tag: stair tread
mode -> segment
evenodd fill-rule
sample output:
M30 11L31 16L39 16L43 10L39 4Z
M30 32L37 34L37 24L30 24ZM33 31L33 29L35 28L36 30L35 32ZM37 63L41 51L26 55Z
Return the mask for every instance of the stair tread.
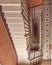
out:
M6 19L7 22L19 22L19 23L23 22L23 18L18 19L20 18L12 19L11 17L10 19Z
M22 0L0 0L0 3L3 4L13 4L22 3L20 1Z
M5 11L21 11L21 7L19 6L2 6L2 10Z
M4 4L0 3L0 6L21 6L21 3L14 4L10 3L9 4L5 3L7 4L3 3Z
M22 17L21 13L19 13L13 12L15 13L12 12L10 13L5 13L5 16L3 17Z

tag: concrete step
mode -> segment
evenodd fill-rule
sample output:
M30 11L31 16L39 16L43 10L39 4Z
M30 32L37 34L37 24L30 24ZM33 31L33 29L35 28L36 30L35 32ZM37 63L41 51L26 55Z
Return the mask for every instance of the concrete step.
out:
M24 37L19 38L19 39L16 37L16 38L15 37L12 37L12 40L18 41L18 42L25 41ZM23 38L21 39L21 38ZM20 40L22 40L20 41Z
M0 3L3 4L16 4L20 3L21 0L0 0Z
M24 33L24 29L19 29L15 28L17 29L9 29L10 32L22 32L23 31ZM27 32L29 32L28 28L26 31Z
M18 31L16 30L20 31L18 30L24 31L24 28L18 28L20 29L16 28L10 28L9 30L15 31L13 30Z
M16 34L16 35L12 34L11 36L13 35L13 38L15 38L15 39L21 39L22 38L23 40L27 38L25 38L24 34L21 34L19 35L19 34ZM23 39L24 38L24 39Z
M24 46L24 44L23 43L25 43L25 40L20 40L21 41L13 40L14 43L17 43L16 45L18 46L18 45L21 45L22 42L22 46ZM19 44L17 45L17 44ZM23 47L22 48L23 48Z
M16 34L18 35L11 35L14 39L21 38L22 36L22 38L26 36L22 35L20 35Z
M24 32L18 32L20 31L16 32L11 32L12 35L24 35Z
M24 42L25 38L24 36L18 37L14 37L13 35L12 39L17 41L22 40L23 40Z
M20 54L24 54L26 49L24 45L20 44L21 42L19 42L15 44L15 48L18 50L17 52L21 50L21 53L19 52L19 56ZM26 44L22 42L23 44ZM20 45L18 45L19 43ZM19 48L20 48L20 49ZM25 55L26 55L26 54ZM23 55L24 56L24 55Z
M25 30L24 29L10 29L10 32L19 32L17 31L21 32Z
M21 6L21 3L16 3L18 4L14 3L16 4L8 3L10 4L5 3L7 4L3 3L4 4L0 3L0 6Z
M22 31L21 33L18 32L11 32L11 36L17 37L24 36L25 37Z
M9 29L24 29L24 27L10 27L8 26Z
M20 18L14 18L16 19L12 18L14 19L10 18L7 18L6 20L7 22L5 23L13 23L11 22L15 23L13 22L17 23L15 22L22 23L23 23L23 18L22 17Z
M12 32L14 31L8 31L11 32L12 35L20 35L18 36L23 35L25 35L25 33L22 33L25 31L20 31L14 32L16 31ZM26 32L26 34L29 34L29 32Z
M11 6L2 6L2 11L21 11L21 7L16 5L14 6L15 5Z
M10 24L12 25L8 24L9 27L23 27L23 24L18 25L20 24Z
M24 23L22 22L20 22L16 20L17 21L7 21L7 24L11 25L14 24L19 24L20 25Z
M22 17L21 12L16 12L18 13L14 12L15 13L11 12L7 12L9 13L5 12L4 17Z

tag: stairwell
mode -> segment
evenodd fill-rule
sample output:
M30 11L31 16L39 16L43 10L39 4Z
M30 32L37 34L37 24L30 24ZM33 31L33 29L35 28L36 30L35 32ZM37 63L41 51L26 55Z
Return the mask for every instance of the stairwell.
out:
M21 62L29 63L28 62L28 60L26 48L26 40L24 36L25 32L24 31L24 25L23 18L21 14L21 5L20 0L2 0L4 1L0 1L0 6L2 6L2 11L4 14L4 18L6 19L6 23L8 26L8 30L9 28L10 35L14 44L18 57L18 63Z

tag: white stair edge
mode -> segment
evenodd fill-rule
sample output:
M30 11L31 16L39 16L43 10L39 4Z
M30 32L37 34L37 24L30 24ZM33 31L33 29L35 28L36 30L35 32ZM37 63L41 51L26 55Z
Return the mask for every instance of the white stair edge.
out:
M15 13L21 13L21 11L3 11L1 12L8 13L12 13L10 12Z
M7 22L7 24L12 25L12 24L14 25L18 24L16 25L23 25L23 23L13 22L15 23L10 22L12 23Z
M2 6L21 6L21 4L0 4Z
M6 17L6 19L24 19L21 17Z

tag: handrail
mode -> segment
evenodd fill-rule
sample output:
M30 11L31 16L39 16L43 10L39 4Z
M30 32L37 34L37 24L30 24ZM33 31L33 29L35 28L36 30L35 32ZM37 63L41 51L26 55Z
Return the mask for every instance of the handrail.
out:
M12 43L9 36L5 26L4 21L1 16L0 14L0 63L3 65L16 65L16 60L17 62L16 58L16 54L13 47Z

